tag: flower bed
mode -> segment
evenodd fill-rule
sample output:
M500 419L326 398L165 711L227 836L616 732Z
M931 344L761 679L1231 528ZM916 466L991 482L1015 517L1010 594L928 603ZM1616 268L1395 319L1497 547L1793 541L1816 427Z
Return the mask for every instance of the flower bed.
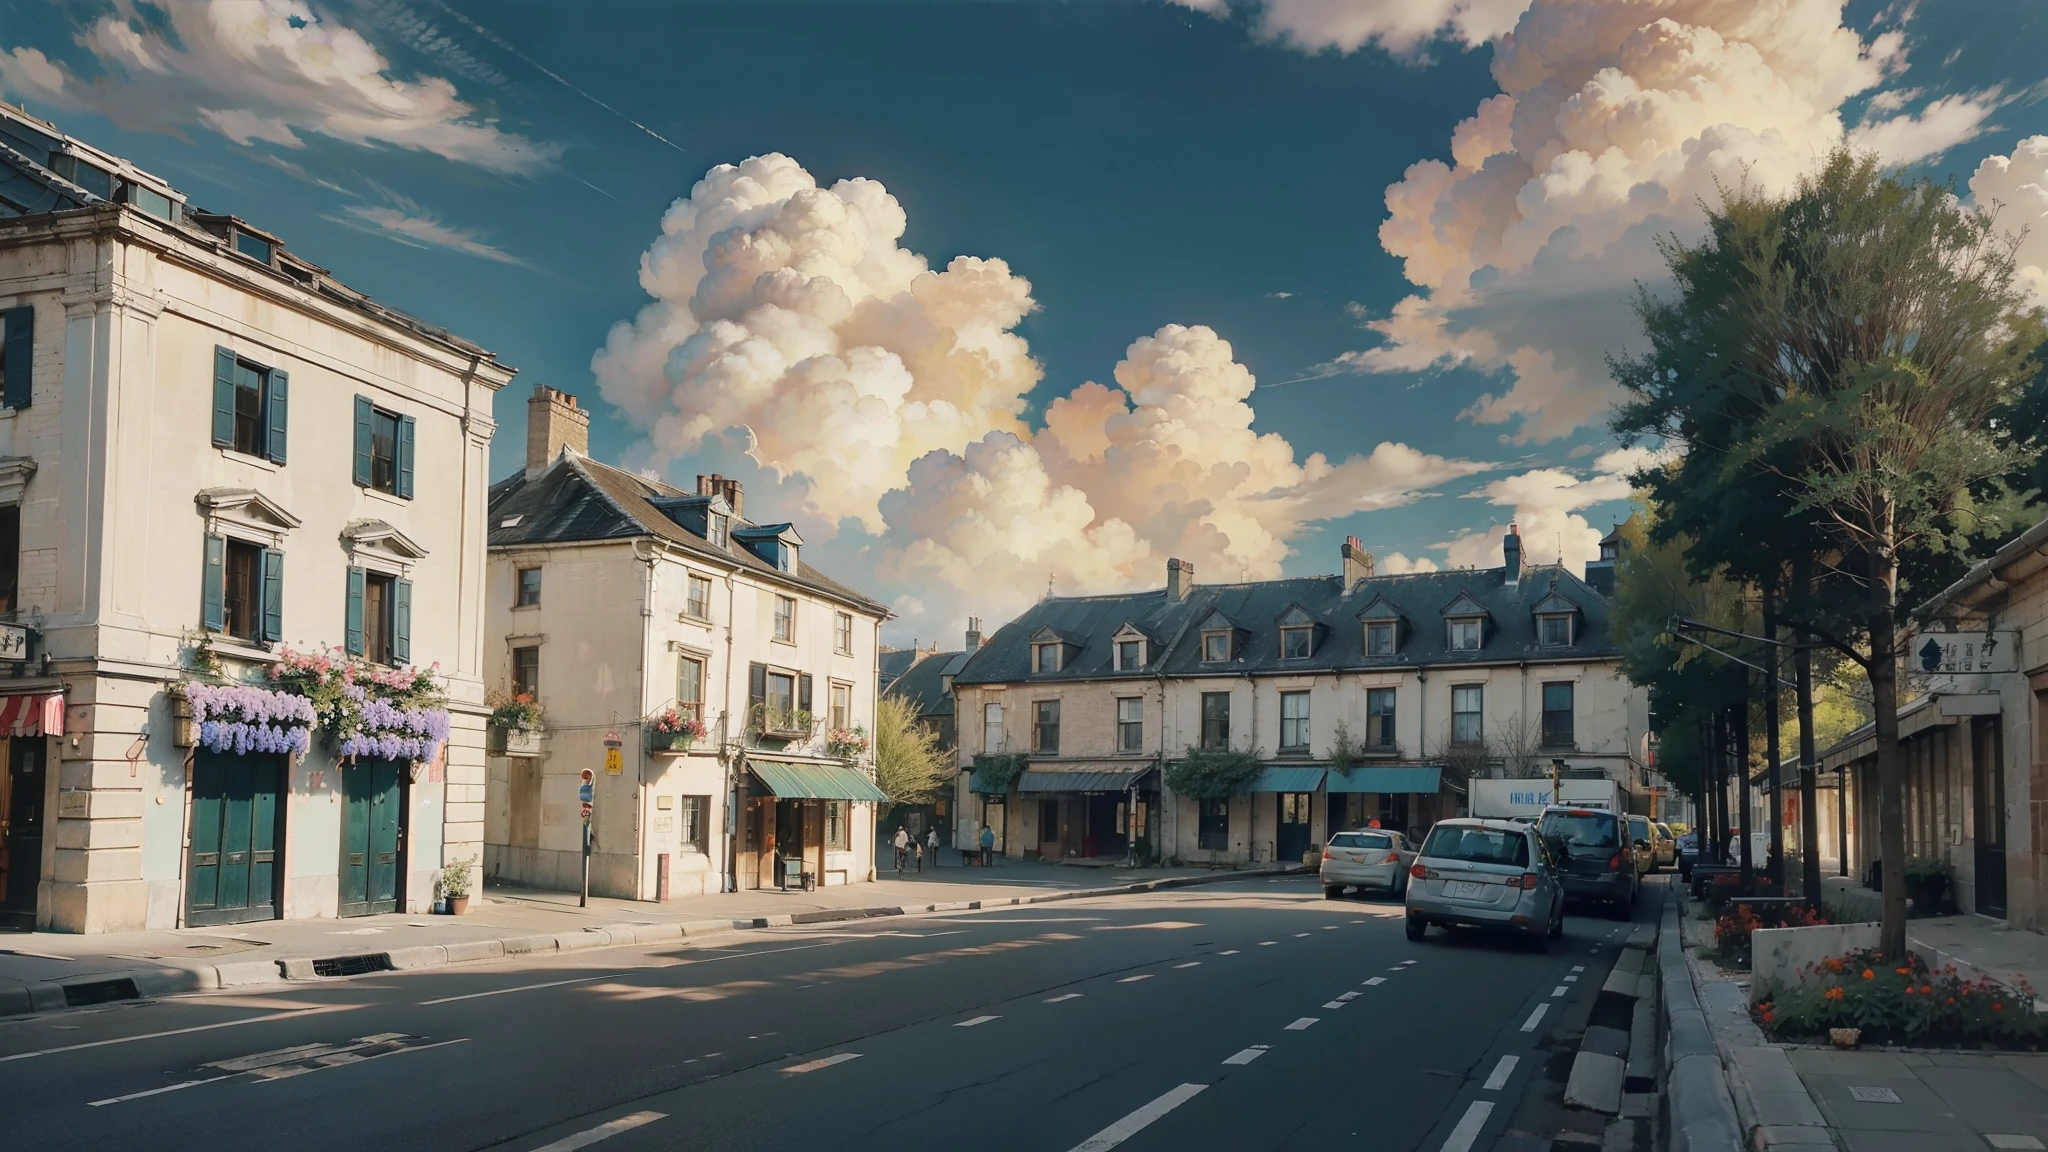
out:
M1803 970L1818 977L1809 987L1784 991L1755 1007L1756 1018L1764 1031L1775 1039L1824 1040L1831 1029L1861 1029L1861 1042L1994 1046L2039 1049L2048 1041L2048 1018L2035 1009L2035 993L2023 979L2015 989L1987 979L1964 980L1952 965L1935 972L1916 954L1905 965L1886 964L1875 950L1861 950L1826 959Z
M1714 958L1724 966L1747 970L1752 966L1753 933L1759 929L1818 926L1830 923L1824 915L1812 911L1803 905L1765 905L1729 904L1716 921Z
M191 683L182 688L197 726L197 743L211 752L248 753L303 753L309 748L311 728L317 718L311 701L299 694L243 684L215 685Z
M271 668L272 680L306 697L314 712L316 726L331 740L342 758L369 757L416 761L432 760L449 735L449 718L433 674L438 664L423 670L411 667L385 668L324 649L317 654L295 652L286 647Z

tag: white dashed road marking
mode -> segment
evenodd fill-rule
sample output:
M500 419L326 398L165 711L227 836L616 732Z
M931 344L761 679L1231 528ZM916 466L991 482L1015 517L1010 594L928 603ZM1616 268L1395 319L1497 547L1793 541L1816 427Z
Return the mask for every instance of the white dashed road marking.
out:
M1074 1148L1070 1152L1105 1152L1121 1143L1206 1089L1206 1084L1182 1084L1128 1115Z
M1247 1065L1269 1050L1269 1046L1261 1045L1254 1045L1238 1052L1221 1062L1226 1065Z
M1175 969L1185 969L1194 967L1200 965L1201 961L1191 961L1181 964L1175 965Z
M1230 956L1240 954L1240 950L1232 949L1219 953L1220 956Z
M1118 983L1127 983L1136 982L1152 978L1152 974L1141 974L1119 979Z
M861 1054L847 1052L786 1067L781 1070L786 1073L807 1073L859 1058Z
M1346 1002L1358 998L1361 994L1355 991L1351 991L1338 995L1337 1000Z
M534 1150L534 1152L568 1152L589 1146L613 1136L665 1118L666 1114L652 1111L644 1111L625 1116L588 1130L567 1137Z
M1272 946L1278 943L1276 941L1263 941L1259 942L1259 946Z
M1385 976L1375 976L1363 982L1366 986L1375 986L1386 982Z
M1521 1027L1520 1031L1526 1033L1533 1032L1545 1015L1548 1008L1548 1004L1539 1004Z
M1443 1144L1441 1152L1470 1152L1494 1106L1490 1101L1474 1101Z
M1564 996L1568 991L1568 986L1564 985L1560 985L1553 989L1551 996L1557 998Z
M1285 1027L1285 1030L1296 1031L1300 1031L1305 1030L1319 1021L1319 1018L1311 1018L1305 1017L1298 1019Z
M1304 932L1294 934L1295 938L1303 938L1307 937L1311 934Z
M1348 1002L1342 999L1339 999L1324 1003L1322 1007L1326 1009L1341 1009Z
M1482 1086L1483 1091L1498 1091L1506 1085L1519 1061L1518 1055L1509 1054L1502 1056L1496 1067Z
M1002 1018L996 1015L981 1015L955 1024L954 1026L963 1028L976 1026Z
M1081 998L1083 994L1077 993L1069 993L1047 999L1042 1002L1050 1004L1053 1003L1058 1003L1077 998Z

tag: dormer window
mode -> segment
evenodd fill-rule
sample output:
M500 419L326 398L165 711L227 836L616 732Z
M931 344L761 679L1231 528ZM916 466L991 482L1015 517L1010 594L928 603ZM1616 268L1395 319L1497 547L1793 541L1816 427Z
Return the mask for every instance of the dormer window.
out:
M1462 593L1441 611L1447 626L1448 650L1454 653L1478 651L1482 649L1490 617L1487 609L1468 593Z
M1281 628L1281 655L1283 659L1307 659L1311 654L1313 629L1307 625Z
M716 547L725 547L728 541L728 526L729 518L724 515L714 513L709 517L707 539L710 544Z
M1231 636L1229 631L1220 630L1202 632L1202 660L1206 663L1220 663L1229 661L1231 657Z
M1539 616L1539 643L1544 648L1569 647L1573 642L1573 620L1569 613Z
M1040 674L1059 672L1061 667L1061 644L1054 642L1033 645L1033 671Z
M1482 644L1482 620L1478 617L1453 619L1449 621L1450 637L1450 650L1455 651L1478 651Z
M1119 640L1116 645L1115 655L1117 671L1136 671L1144 666L1143 640Z
M1374 621L1366 624L1366 655L1372 657L1388 657L1395 654L1396 646L1395 623L1391 621Z
M797 547L786 543L780 543L777 549L777 558L776 565L780 571L787 573L795 573L797 569L797 558L798 552Z

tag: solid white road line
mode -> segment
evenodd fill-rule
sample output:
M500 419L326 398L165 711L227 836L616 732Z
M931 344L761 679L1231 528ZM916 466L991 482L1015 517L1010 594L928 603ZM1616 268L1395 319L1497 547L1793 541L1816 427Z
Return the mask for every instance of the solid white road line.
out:
M1077 993L1069 993L1050 998L1043 1001L1045 1004L1058 1003L1077 998L1081 998L1083 994Z
M138 1099L211 1083L230 1078L226 1075L205 1079L178 1083L167 1086L89 1102L87 1106L96 1107Z
M630 975L640 968L622 972L513 987L463 995L447 997L420 1002L418 1006L429 1006L527 991L553 988Z
M1534 1031L1547 1012L1548 1004L1544 1003L1537 1006L1530 1016L1520 1028L1520 1032L1527 1033Z
M1002 1018L996 1015L981 1015L955 1024L954 1026L963 1028L976 1026Z
M1306 1017L1298 1019L1292 1023L1286 1026L1284 1030L1297 1031L1305 1030L1314 1024L1319 1022L1319 1018L1311 1018Z
M1238 1052L1223 1061L1223 1065L1247 1065L1270 1049L1267 1045L1254 1045Z
M354 1009L360 1005L346 1004L291 1010L242 1019L83 1043L59 1047L0 1056L0 1063L100 1047L296 1017L312 1016Z
M624 1116L583 1132L577 1133L532 1151L534 1152L571 1152L619 1134L664 1118L667 1114L651 1111L644 1111Z
M1338 999L1322 1004L1323 1009L1341 1009L1348 1002L1342 999Z
M1363 982L1366 986L1376 986L1386 982L1385 976L1375 976Z
M1139 974L1118 980L1117 982L1124 983L1136 982L1152 978L1152 974Z
M1498 1091L1506 1085L1519 1061L1518 1055L1509 1054L1502 1056L1496 1067L1481 1088L1486 1091Z
M1075 1147L1071 1152L1105 1152L1123 1142L1204 1090L1209 1085L1184 1083L1121 1119Z
M806 1073L860 1058L861 1054L847 1052L786 1067L780 1070L786 1073Z
M1200 965L1201 961L1191 961L1182 964L1174 965L1175 969L1185 969L1194 967Z
M1490 1101L1474 1101L1446 1139L1440 1152L1470 1152L1494 1106Z
M1555 987L1551 995L1555 999L1563 996L1569 991L1568 986L1564 985L1560 985Z

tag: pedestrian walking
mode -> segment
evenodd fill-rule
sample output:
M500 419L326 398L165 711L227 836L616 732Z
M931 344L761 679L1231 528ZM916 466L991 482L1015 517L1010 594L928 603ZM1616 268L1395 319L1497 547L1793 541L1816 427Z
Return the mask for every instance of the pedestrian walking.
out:
M926 837L929 854L935 868L937 867L939 843L939 837L935 826L929 829Z
M984 824L980 836L980 842L983 867L991 866L995 839L994 833L991 826Z
M923 865L925 856L923 842L914 840L912 845L915 855L915 861L916 871L921 874L923 869Z
M904 867L909 839L907 832L900 825L893 838L895 870L899 875L904 871Z

